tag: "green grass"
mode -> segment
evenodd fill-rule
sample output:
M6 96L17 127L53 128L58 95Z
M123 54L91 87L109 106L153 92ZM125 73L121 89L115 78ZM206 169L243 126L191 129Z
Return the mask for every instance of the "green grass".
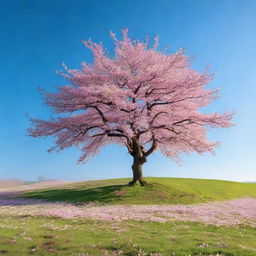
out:
M255 228L245 227L242 226L235 228L208 226L197 223L184 223L180 222L166 223L140 222L132 221L120 223L112 223L96 221L91 221L79 219L67 220L55 218L34 217L24 216L16 217L0 216L0 255L17 256L33 255L40 256L46 255L67 256L77 256L90 255L94 256L111 255L119 255L113 253L123 251L123 255L150 255L150 253L161 253L161 255L190 256L200 255L239 256L256 256L255 232ZM138 254L139 250L143 250L144 254Z
M122 250L122 255L132 256L139 255L152 255L156 254L164 256L197 256L201 255L236 256L256 256L256 229L248 226L227 227L223 226L219 227L189 222L173 222L163 223L135 221L115 222L107 222L82 219L63 219L51 217L32 217L27 215L15 217L0 215L0 255L13 256L33 255L38 256L50 255L63 256L87 256L118 255ZM84 202L94 202L112 204L187 204L246 197L244 196L256 197L256 184L243 183L213 180L167 178L146 178L152 186L146 187L127 187L128 179L102 180L68 184L54 188L24 192L21 196L44 199L55 201Z
M146 178L150 185L149 187L142 187L138 185L131 187L127 186L129 179L120 179L92 181L76 183L60 186L57 188L36 190L27 192L20 195L23 197L38 198L53 201L84 202L84 203L93 202L113 204L186 204L199 203L220 200L225 200L244 197L248 196L252 197L256 197L256 184L215 180L195 179L169 178Z

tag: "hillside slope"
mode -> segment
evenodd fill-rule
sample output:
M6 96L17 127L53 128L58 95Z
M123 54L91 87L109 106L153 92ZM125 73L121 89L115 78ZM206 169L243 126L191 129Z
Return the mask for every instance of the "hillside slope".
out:
M5 188L17 186L22 185L25 183L21 180L17 179L0 179L0 189Z
M96 203L121 204L188 204L199 203L245 197L256 197L256 184L243 183L217 180L194 179L172 178L146 178L150 185L149 187L141 187L138 185L131 187L127 186L128 179L97 180L97 181L78 182L51 188L36 190L32 190L21 194L22 197L37 198L52 201L63 201L81 203L87 203L92 202Z

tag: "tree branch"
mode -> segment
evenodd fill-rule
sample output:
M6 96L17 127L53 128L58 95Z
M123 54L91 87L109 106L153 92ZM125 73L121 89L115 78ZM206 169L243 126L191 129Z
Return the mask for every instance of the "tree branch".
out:
M157 143L157 142L153 133L152 138L152 144L148 151L147 150L144 154L145 157L147 157L152 153L154 153L152 152L156 149Z

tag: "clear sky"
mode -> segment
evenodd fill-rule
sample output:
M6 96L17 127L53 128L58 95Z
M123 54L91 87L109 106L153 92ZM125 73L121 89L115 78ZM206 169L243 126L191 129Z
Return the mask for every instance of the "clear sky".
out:
M18 178L26 180L36 180L39 175L55 179L80 180L122 177L130 177L132 160L126 149L115 145L104 148L95 158L83 165L76 165L80 153L78 149L72 148L59 153L46 153L47 149L52 145L53 139L36 139L26 136L26 129L30 126L26 114L36 117L47 118L50 112L43 103L37 90L39 86L53 92L57 86L67 83L54 72L60 69L63 61L71 68L77 68L83 60L92 62L92 57L81 41L90 38L97 42L102 41L106 48L112 51L113 47L109 34L110 29L119 36L122 28L128 28L131 37L143 40L147 34L151 38L158 34L160 39L160 49L170 45L170 52L186 47L188 54L196 57L193 67L201 71L209 64L216 77L208 86L222 88L222 97L213 103L207 110L220 112L236 110L237 114L234 120L237 126L227 129L212 130L208 136L213 140L219 140L222 144L216 151L216 156L206 154L202 156L194 154L181 156L183 160L180 167L158 153L151 155L144 167L144 176L187 177L251 181L256 180L256 24L256 0L248 0L135 0L46 0L42 1L26 0L0 0L0 22L1 26L0 43L0 74L1 79L0 86L0 178Z

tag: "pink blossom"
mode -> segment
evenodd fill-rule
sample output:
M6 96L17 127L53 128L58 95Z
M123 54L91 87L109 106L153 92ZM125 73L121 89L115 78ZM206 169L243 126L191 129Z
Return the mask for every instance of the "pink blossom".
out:
M256 227L256 198L246 198L217 202L211 202L202 204L186 205L106 205L98 206L93 204L75 205L70 203L58 202L54 203L36 199L12 198L10 194L8 194L9 197L3 198L3 195L0 196L0 215L20 215L43 216L55 216L61 218L81 218L113 222L121 222L129 220L161 222L181 221L190 222L199 222L218 226L223 225L232 226L242 224Z
M252 198L245 198L239 199L221 202L214 202L202 204L188 205L151 205L145 206L139 205L123 206L119 205L105 206L93 206L89 207L85 206L78 207L70 205L64 205L60 208L56 208L46 211L41 214L48 216L57 216L63 218L74 218L76 217L118 222L130 220L164 222L173 221L180 221L201 222L207 224L218 225L231 225L246 224L256 226L256 199Z
M60 87L57 93L43 93L46 104L52 108L56 114L65 114L58 117L52 117L48 122L35 118L31 119L33 126L28 132L32 137L49 136L54 136L56 140L55 146L49 150L55 149L59 151L74 145L80 147L82 151L80 161L86 160L98 153L100 148L111 143L117 143L126 147L129 153L133 156L139 152L138 156L144 159L155 150L159 150L165 155L176 160L181 152L196 152L201 154L205 152L213 152L214 148L219 143L209 141L206 135L208 127L229 127L233 114L229 113L220 114L216 113L207 114L197 111L202 107L207 106L211 101L219 96L218 91L204 88L214 76L206 71L201 73L191 68L191 61L183 49L171 54L156 51L159 39L156 38L153 47L149 47L148 42L135 41L128 38L128 30L123 30L123 40L118 40L115 35L111 33L115 46L115 52L113 57L109 56L101 44L97 44L89 40L84 42L85 46L92 51L94 58L93 64L83 63L81 69L70 69L65 65L63 65L65 71L59 73L68 81L69 85ZM134 150L137 143L142 150Z

